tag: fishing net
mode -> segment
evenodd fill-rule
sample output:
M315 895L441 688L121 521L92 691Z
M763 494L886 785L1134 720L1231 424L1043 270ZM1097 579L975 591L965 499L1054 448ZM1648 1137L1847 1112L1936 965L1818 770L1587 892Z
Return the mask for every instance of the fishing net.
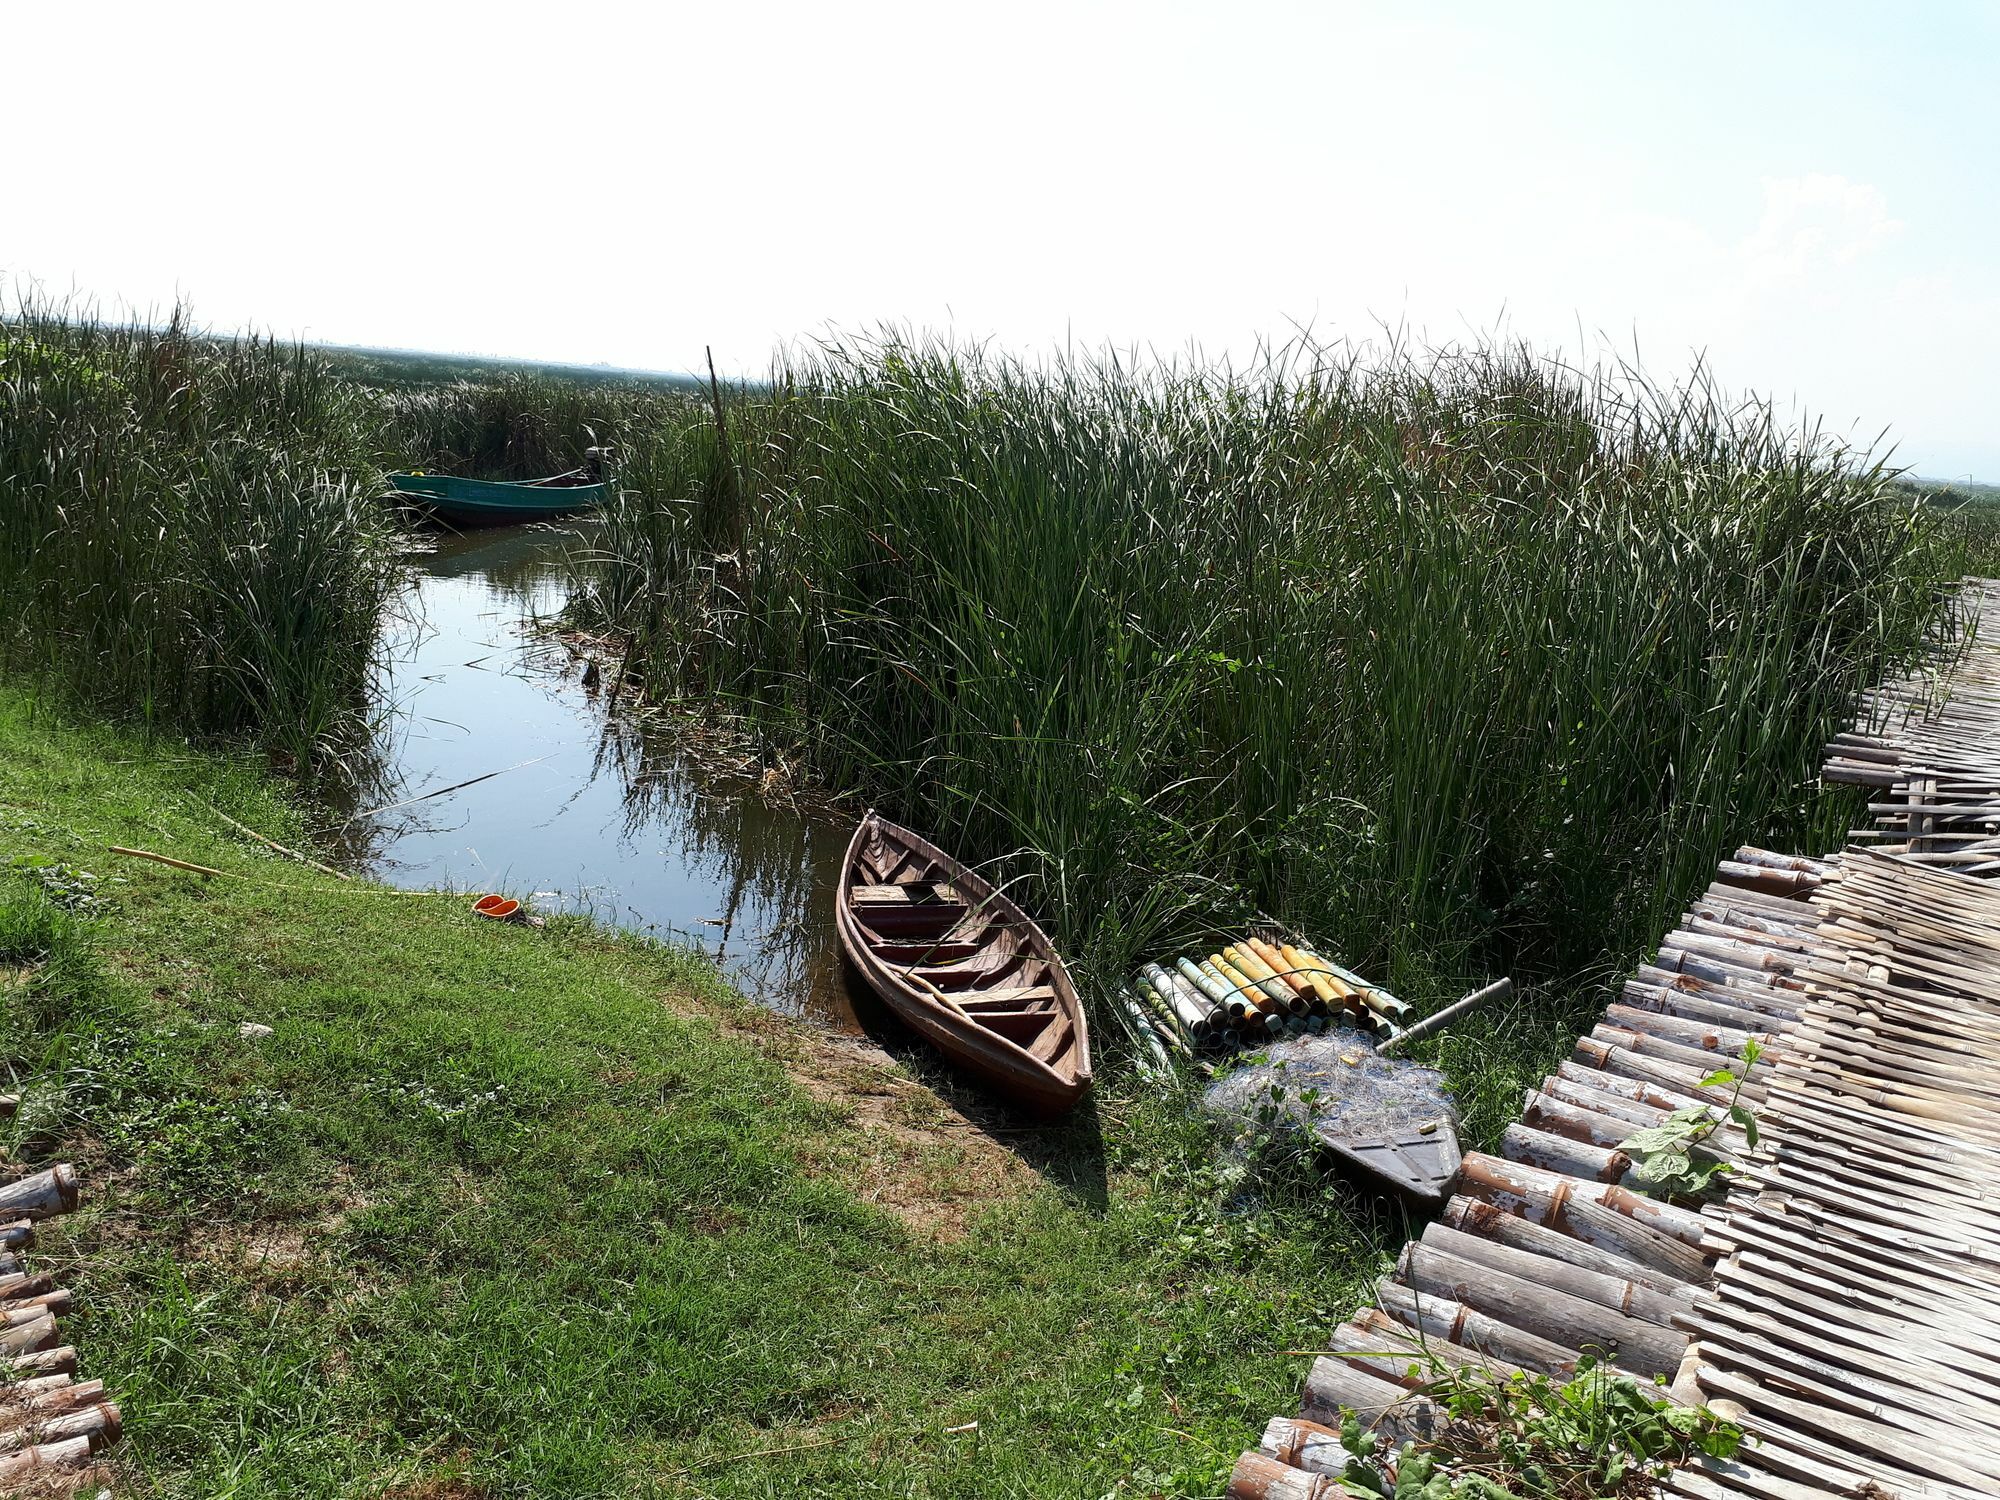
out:
M1214 1080L1203 1093L1203 1109L1222 1126L1226 1145L1237 1155L1247 1155L1263 1143L1332 1134L1358 1136L1380 1135L1444 1120L1455 1130L1459 1120L1441 1071L1377 1053L1373 1039L1358 1030L1337 1029L1324 1034L1276 1042L1256 1052Z

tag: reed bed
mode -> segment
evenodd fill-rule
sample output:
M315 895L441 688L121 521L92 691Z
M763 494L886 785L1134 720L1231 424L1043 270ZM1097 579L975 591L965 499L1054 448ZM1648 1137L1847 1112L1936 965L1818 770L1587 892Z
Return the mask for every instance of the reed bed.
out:
M1704 385L1666 390L1628 369L1579 373L1511 347L1358 355L1298 349L1246 374L1071 361L1036 368L934 344L827 347L780 368L767 388L618 433L624 472L579 608L634 637L655 688L731 703L830 777L979 858L996 858L1089 974L1124 975L1138 958L1263 912L1404 989L1497 966L1574 980L1642 947L1737 842L1830 838L1840 819L1814 792L1816 754L1854 690L1918 647L1955 567L1956 549L1880 463Z
M529 371L511 371L486 380L464 380L383 391L378 397L386 435L402 466L469 477L499 480L528 480L565 472L582 464L587 449L619 432L642 432L693 407L688 395L615 383L592 384Z
M56 304L29 302L0 323L0 587L7 604L0 658L92 709L181 732L254 736L304 765L324 757L359 717L379 618L393 587L393 521L379 502L378 418L369 400L308 350L259 339L217 340L200 335L179 312L162 328L107 326Z

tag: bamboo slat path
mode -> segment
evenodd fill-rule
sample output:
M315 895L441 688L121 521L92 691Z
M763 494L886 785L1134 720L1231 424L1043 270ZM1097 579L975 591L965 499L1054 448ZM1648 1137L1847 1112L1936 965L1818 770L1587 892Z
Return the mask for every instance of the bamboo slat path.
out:
M1733 1060L1752 1037L1767 1049L1743 1086L1743 1099L1765 1109L1807 995L1800 972L1816 956L1819 915L1810 898L1834 870L1830 863L1745 848L1721 864L1718 877L1565 1061L1528 1096L1521 1121L1505 1133L1498 1154L1467 1152L1454 1197L1376 1289L1376 1305L1336 1328L1306 1378L1302 1415L1273 1419L1258 1450L1239 1459L1228 1489L1231 1500L1296 1500L1343 1495L1337 1476L1347 1460L1336 1436L1344 1407L1392 1438L1422 1437L1440 1418L1420 1394L1419 1358L1568 1375L1587 1352L1637 1374L1667 1377L1683 1400L1699 1399L1693 1382L1702 1358L1689 1323L1714 1283L1719 1254L1712 1215L1661 1202L1632 1189L1633 1160L1617 1147L1636 1130L1696 1103L1726 1105L1729 1094L1700 1080ZM1751 1157L1739 1132L1724 1131L1710 1141L1721 1154L1747 1166Z
M1702 1245L1716 1261L1713 1284L1676 1323L1697 1338L1697 1384L1706 1397L1738 1401L1758 1442L1739 1458L1740 1484L1723 1474L1680 1476L1674 1492L1695 1497L1790 1493L1972 1497L2000 1494L2000 1210L1987 1191L2000 1160L2000 1071L1989 1062L2000 1043L2000 888L1893 854L1849 850L1815 897L1818 943L1793 974L1809 996L1789 1029L1760 1112L1765 1136Z
M1826 778L1874 787L1876 827L1828 862L1741 849L1559 1069L1534 1090L1496 1157L1468 1152L1457 1195L1378 1287L1376 1305L1334 1330L1307 1378L1302 1416L1276 1418L1231 1475L1231 1500L1298 1500L1341 1495L1343 1407L1393 1441L1433 1432L1442 1417L1415 1389L1418 1335L1429 1359L1566 1374L1585 1351L1670 1380L1676 1399L1722 1405L1751 1435L1737 1457L1673 1475L1663 1492L1693 1500L1801 1500L1814 1496L1963 1500L2000 1494L2000 1208L1986 1192L2000 1165L2000 905L2000 793L2000 646L1978 638L1978 617L2000 622L2000 583L1970 580L1958 618L1968 638L1940 645L1937 666L1882 687L1863 704L1870 728L1829 745ZM1620 1141L1679 1106L1728 1100L1699 1081L1752 1037L1767 1049L1742 1090L1761 1121L1759 1148L1726 1131L1710 1140L1738 1168L1724 1201L1696 1211L1632 1193Z
M2000 580L1966 580L1953 615L1954 635L1941 641L1932 660L1862 696L1859 728L1837 736L1826 748L1824 779L1869 788L1872 827L1853 830L1850 838L1917 861L1984 877L2000 874L2000 708L2000 643L1984 637L2000 637Z

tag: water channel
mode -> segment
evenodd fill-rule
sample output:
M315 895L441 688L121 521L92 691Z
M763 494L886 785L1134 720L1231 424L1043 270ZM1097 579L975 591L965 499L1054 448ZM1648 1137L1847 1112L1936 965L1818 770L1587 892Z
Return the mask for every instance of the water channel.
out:
M505 892L544 912L575 911L702 950L740 990L777 1011L853 1031L859 1029L832 926L832 900L848 829L702 771L689 754L639 726L583 681L584 659L532 623L559 610L565 599L564 549L588 541L588 522L568 527L512 527L437 537L435 548L413 558L410 585L384 641L379 775L346 841L368 873L392 884Z

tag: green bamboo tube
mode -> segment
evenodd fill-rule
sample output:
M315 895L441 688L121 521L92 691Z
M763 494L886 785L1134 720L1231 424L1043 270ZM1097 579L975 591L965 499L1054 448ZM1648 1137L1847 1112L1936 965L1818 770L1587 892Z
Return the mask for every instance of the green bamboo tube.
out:
M1135 988L1145 1005L1166 1029L1165 1034L1177 1050L1191 1055L1191 1039L1187 1034L1172 1009L1160 996L1152 984L1142 976L1136 981Z
M1177 968L1188 981L1193 984L1219 1008L1226 1020L1241 1016L1241 1003L1235 999L1229 988L1219 975L1212 975L1201 967L1185 958L1176 959Z
M1199 970L1204 977L1206 989L1209 993L1218 997L1231 1016L1240 1023L1244 1016L1254 1013L1255 1008L1234 984L1208 959L1197 960Z

